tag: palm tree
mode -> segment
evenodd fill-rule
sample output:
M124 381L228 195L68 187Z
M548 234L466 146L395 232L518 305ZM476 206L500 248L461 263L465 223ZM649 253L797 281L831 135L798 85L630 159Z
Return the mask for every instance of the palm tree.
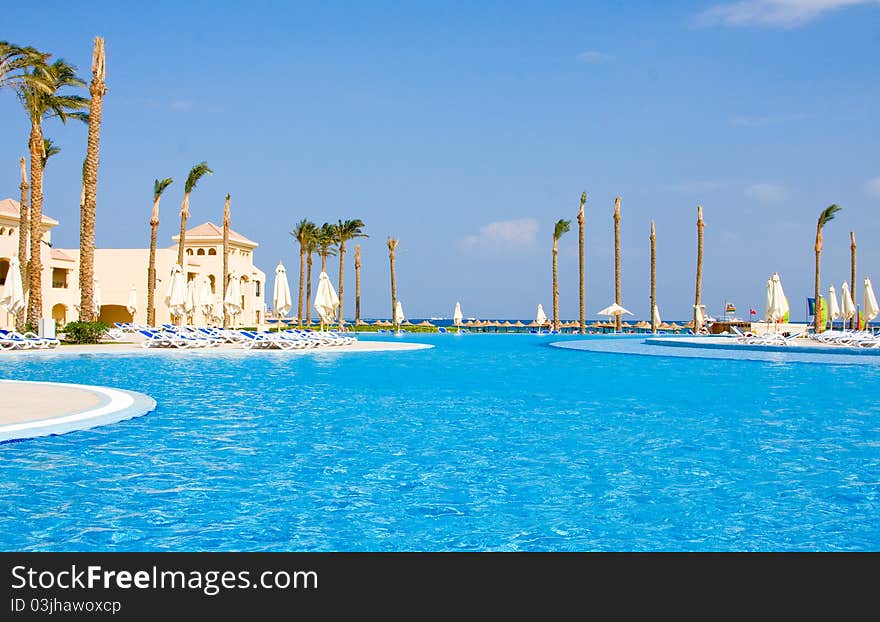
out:
M28 195L29 187L25 157L20 157L20 164L21 181L20 188L20 214L18 248L18 255L21 278L23 284L28 284L28 258L29 220ZM24 332L25 328L25 315L26 311L23 307L16 315L16 327L19 332Z
M615 252L614 256L615 264L615 303L620 306L621 302L620 247L620 206L621 198L616 196L615 200L613 220L614 218L614 236ZM620 333L622 325L621 314L615 315L615 331Z
M823 243L823 230L825 225L829 222L834 219L835 214L841 209L838 205L832 204L823 210L820 214L817 222L817 226L814 250L815 254L814 307L814 330L817 334L820 330L820 314L818 311L818 306L820 298L820 271L821 255ZM852 287L854 293L856 291L855 283L853 282Z
M343 221L340 219L333 227L339 255L339 274L338 287L339 309L339 328L342 329L343 323L344 262L346 249L346 242L352 239L362 237L369 237L362 230L365 225L361 219L355 219Z
M390 269L391 299L392 322L394 322L397 299L396 292L395 256L399 240L389 236L387 240L387 245L389 252Z
M580 333L584 335L586 326L585 323L585 267L584 263L585 247L584 227L585 223L585 204L587 197L587 193L583 191L580 201L580 206L577 218L578 223L579 243L579 315Z
M654 322L654 309L656 305L656 238L654 221L652 220L650 224L650 305L651 331L656 333L657 327Z
M58 154L61 150L54 142L51 138L43 138L43 154L41 158L41 165L44 170L50 157Z
M100 130L103 97L106 92L105 78L106 76L103 38L95 37L92 64L92 79L89 89L91 97L89 112L87 152L83 170L83 188L84 198L81 210L80 237L80 271L79 275L81 293L80 312L82 321L91 321L95 319L93 298L96 200Z
M88 121L88 114L82 111L89 105L87 98L61 93L65 89L85 86L85 82L76 76L76 68L60 59L49 64L47 55L31 55L24 77L16 83L16 90L20 101L28 114L31 125L29 140L30 162L30 260L28 268L29 294L27 320L27 325L36 326L42 315L42 275L41 244L42 240L43 162L45 144L42 132L43 119L57 118L63 122L70 118Z
M307 244L307 264L306 287L306 325L311 325L311 305L309 301L311 300L311 284L313 261L313 257L318 249L318 242L320 231L319 227L315 226L309 229Z
M203 176L212 174L213 172L208 166L207 162L205 161L193 166L188 175L185 184L185 192L180 213L181 219L177 263L183 267L185 237L187 221L189 216L189 205L191 192L194 190L198 182Z
M156 256L157 236L159 222L159 206L161 197L166 188L173 183L173 178L166 178L161 180L157 179L154 182L153 205L150 221L151 232L148 271L147 306L147 324L150 326L155 326L155 307L156 265L155 260Z
M31 47L21 47L6 41L0 41L0 89L7 87L18 89L22 83L31 79L31 75L28 70L37 64L46 64L50 56Z
M360 285L361 281L360 277L361 267L361 248L359 244L355 246L355 276L356 280L355 305L355 324L360 323L360 293L361 289Z
M334 226L325 222L321 227L316 229L316 243L319 250L319 254L321 258L321 272L326 272L327 257L336 255L336 238Z
M558 243L561 236L565 233L570 231L570 227L571 221L560 219L555 223L553 233L552 258L552 290L553 312L553 327L558 329L559 323L559 301L558 278Z
M222 250L223 254L222 263L221 288L220 298L223 301L228 284L229 276L228 262L229 258L229 238L231 219L230 207L231 195L227 193L225 200L223 218L223 229ZM225 301L220 303L223 310L222 324L224 329L228 328L229 320L229 315L226 309Z
M697 256L697 262L695 292L695 304L693 312L694 333L698 332L700 328L697 324L697 310L701 302L702 276L703 252L703 231L704 227L702 206L698 206L697 235L698 233Z
M854 231L850 231L851 245L851 274L852 294L854 305L856 298L856 243ZM855 314L851 320L851 329L855 331L857 324L857 318Z
M303 298L305 282L305 267L307 250L309 237L316 226L305 218L295 225L294 229L290 234L295 238L299 245L300 253L300 265L299 288L297 317L299 326L302 327L303 319L302 313L303 309ZM308 299L306 299L306 305L308 305Z

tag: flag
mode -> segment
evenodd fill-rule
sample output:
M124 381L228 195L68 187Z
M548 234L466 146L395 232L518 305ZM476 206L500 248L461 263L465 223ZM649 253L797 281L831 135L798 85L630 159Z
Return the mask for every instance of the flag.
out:
M733 303L727 303L725 310L726 313L733 313L737 310L736 309Z
M757 311L754 309L750 309L750 315L757 315Z

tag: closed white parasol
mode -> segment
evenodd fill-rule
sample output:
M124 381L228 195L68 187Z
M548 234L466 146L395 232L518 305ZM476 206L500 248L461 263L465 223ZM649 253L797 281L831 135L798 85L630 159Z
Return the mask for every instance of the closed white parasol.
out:
M865 319L868 323L880 314L880 308L876 299L870 279L866 277L864 280L864 313Z
M167 292L164 301L169 310L170 314L174 317L180 317L185 313L186 295L186 287L180 264L175 264L172 269Z
M17 258L13 257L10 261L7 273L7 278L0 297L0 306L4 307L10 314L17 314L20 310L24 308L25 302L19 264Z
M338 297L326 272L321 272L313 306L318 313L322 323L330 323L334 321L339 303Z

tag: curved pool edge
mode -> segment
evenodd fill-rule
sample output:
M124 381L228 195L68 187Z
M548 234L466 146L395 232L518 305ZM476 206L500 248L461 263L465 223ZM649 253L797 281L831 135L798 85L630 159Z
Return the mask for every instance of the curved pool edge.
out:
M92 405L87 408L68 412L64 410L64 404L59 403L54 412L46 412L45 416L6 424L0 416L0 443L25 440L38 437L64 434L70 432L90 429L145 415L156 409L156 401L151 397L141 393L115 388L89 385L0 379L0 387L11 384L32 386L44 400L47 392L55 391L61 399L74 393L87 400L98 400L97 404ZM10 411L20 410L33 405L28 403L29 397L19 395L10 406Z

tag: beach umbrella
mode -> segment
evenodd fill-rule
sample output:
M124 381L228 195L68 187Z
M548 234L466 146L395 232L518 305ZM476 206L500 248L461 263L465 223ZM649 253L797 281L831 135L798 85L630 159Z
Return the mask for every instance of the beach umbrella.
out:
M771 312L771 308L773 304L773 284L772 279L768 279L766 284L765 301L765 318L768 323L772 321Z
M135 286L131 285L129 293L126 307L127 311L131 314L133 318L137 310L137 290Z
M652 328L656 330L662 324L658 305L655 304L653 307L652 316L652 324L653 324Z
M541 304L539 304L537 308L536 315L535 323L540 326L542 326L548 322L547 317L545 313Z
M6 280L0 300L0 306L4 307L10 314L17 314L25 305L22 280L19 265L17 258L14 257L10 259Z
M830 284L828 293L829 299L829 317L833 326L834 319L839 319L841 315L840 307L838 303L838 298L834 286Z
M187 282L185 303L184 308L186 315L192 315L196 307L196 300L195 281L191 280Z
M230 272L229 279L223 299L223 307L227 315L234 317L242 312L240 285L240 281L235 272Z
M321 272L318 286L314 302L314 307L318 313L322 324L326 323L330 323L336 318L336 311L339 304L338 296L326 272Z
M866 277L864 280L864 314L866 322L869 322L880 314L880 308L874 293L870 279Z
M454 311L453 316L453 325L460 326L462 322L463 316L459 302L456 302Z
M175 264L172 269L168 287L164 301L172 316L178 317L183 315L185 311L186 297L186 284L185 286L181 265Z
M702 328L705 321L705 319L702 308L702 305L698 305L694 305L695 313L695 319L692 324L692 327L695 332L699 332Z
M280 333L280 320L289 312L292 307L292 302L290 290L285 268L280 261L275 271L275 278L273 294L273 307L275 311L279 316L278 329Z
M204 278L201 283L198 292L197 303L198 307L204 315L207 323L214 317L214 301L210 289L210 284L207 278Z
M789 306L788 301L784 293L778 273L774 273L771 279L771 296L770 305L768 309L768 314L773 322L784 320L789 312Z
M404 322L405 318L401 302L399 299L396 302L394 317L394 322L399 325Z
M841 288L841 318L845 321L851 319L855 314L855 306L852 298L850 294L848 283L844 282Z
M614 316L619 316L625 314L634 315L632 313L621 306L615 303L599 311L597 314L611 317Z

